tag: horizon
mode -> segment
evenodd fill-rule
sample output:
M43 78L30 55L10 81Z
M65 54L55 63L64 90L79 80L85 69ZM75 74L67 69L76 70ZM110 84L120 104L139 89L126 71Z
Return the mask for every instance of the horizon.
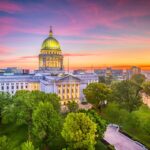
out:
M77 0L65 0L61 1L47 0L30 1L9 0L5 1L0 1L0 26L1 30L0 39L0 51L1 55L0 60L0 68L15 67L23 68L33 70L38 69L38 55L39 55L42 43L48 35L50 25L53 26L54 37L59 41L64 59L64 67L67 68L67 61L69 56L69 67L78 69L87 68L100 68L109 67L123 69L127 69L133 66L137 66L144 70L150 70L150 63L149 59L150 51L150 33L149 29L150 23L150 10L149 12L150 1L146 0L133 0L132 2L128 0L116 0L112 2L111 0L102 1L94 0L93 1L85 0L81 1Z

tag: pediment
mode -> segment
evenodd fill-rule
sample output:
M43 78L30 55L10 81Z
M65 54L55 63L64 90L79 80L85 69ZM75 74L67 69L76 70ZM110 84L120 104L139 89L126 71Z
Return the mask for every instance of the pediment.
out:
M67 75L67 76L61 78L56 81L58 82L80 82L80 79L71 75Z

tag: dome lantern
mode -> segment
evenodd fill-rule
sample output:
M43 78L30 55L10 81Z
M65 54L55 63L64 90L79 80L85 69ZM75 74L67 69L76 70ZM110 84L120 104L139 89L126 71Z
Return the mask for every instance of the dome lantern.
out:
M52 26L50 26L49 36L52 37L53 37Z

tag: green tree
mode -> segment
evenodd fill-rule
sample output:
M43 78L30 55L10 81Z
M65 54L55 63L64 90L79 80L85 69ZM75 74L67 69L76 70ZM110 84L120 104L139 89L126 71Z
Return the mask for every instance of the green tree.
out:
M60 99L57 94L53 93L46 93L39 91L31 91L33 92L29 92L31 93L32 99L34 99L34 102L35 100L37 104L42 101L43 102L49 102L55 107L53 108L59 112L60 112Z
M13 98L13 106L12 113L14 118L13 118L15 122L19 125L26 124L28 127L28 137L29 141L31 139L31 135L32 121L32 114L37 102L35 101L34 96L32 93L33 92L23 90L21 91L17 91Z
M97 127L97 131L96 134L98 135L97 138L98 140L103 138L103 135L106 130L107 124L105 120L101 118L101 116L94 110L80 110L80 112L82 112L86 114L88 117L89 115L89 117L92 121L96 123Z
M10 103L11 105L12 100L10 94L2 92L0 92L0 123L1 125L2 118L2 114L4 110L4 108L8 106Z
M112 123L121 124L121 125L125 122L126 124L129 114L129 112L125 109L123 109L119 106L120 105L114 102L112 102L108 104L106 108L103 109L103 116L106 120L110 120L108 121Z
M77 111L79 107L78 103L77 103L73 100L74 101L69 101L67 104L67 105L69 112L77 112Z
M111 92L110 88L106 85L102 83L90 83L83 91L84 94L88 102L92 104L97 107L101 104L105 103L103 102L107 100L108 100L109 96Z
M9 146L8 139L6 136L1 136L0 139L0 150L9 150Z
M112 96L111 98L115 101L122 107L126 109L131 112L132 111L140 107L138 106L141 106L142 102L142 101L140 93L141 88L136 84L133 82L129 80L125 80L120 82L119 82L112 85Z
M65 121L64 126L63 124L63 129L61 133L63 137L67 143L69 147L70 150L76 149L89 150L93 150L95 149L94 146L96 143L96 139L95 141L96 135L96 130L97 126L96 125L86 114L82 113L69 113L66 118Z
M60 112L61 106L60 101L60 97L58 97L58 95L54 93L49 93L51 94L45 94L47 95L47 99L44 100L47 101L51 102L51 103L56 111L59 112Z
M109 85L111 84L113 80L113 76L111 75L109 75L105 77L105 82L108 86Z
M148 106L144 105L142 105L138 110L133 112L134 115L137 116L137 117L139 121L139 125L138 126L146 132L144 133L150 135L150 130L149 126L150 128L149 122L150 124L150 110Z
M150 81L147 81L143 83L142 86L144 93L148 95L149 97L150 95Z
M35 150L35 149L31 141L28 141L26 142L21 145L21 150Z
M36 91L27 91L23 90L21 91L17 91L15 95L13 97L13 103L7 107L5 109L3 113L3 121L7 123L7 122L12 121L16 122L18 126L24 124L28 126L28 138L30 141L31 137L32 119L33 110L36 108L40 101L41 102L47 102L52 104L57 112L61 111L60 110L60 98L55 94L45 94L44 92Z
M99 77L98 80L99 78L99 83L106 83L105 76L99 76Z
M62 120L60 114L56 111L51 103L47 102L40 102L38 106L36 108L33 113L33 133L35 137L39 142L37 143L42 143L42 147L43 147L47 148L48 146L51 147L59 139L61 134L60 135L62 124Z
M132 81L139 85L141 85L146 79L145 75L141 74L134 74L131 78Z

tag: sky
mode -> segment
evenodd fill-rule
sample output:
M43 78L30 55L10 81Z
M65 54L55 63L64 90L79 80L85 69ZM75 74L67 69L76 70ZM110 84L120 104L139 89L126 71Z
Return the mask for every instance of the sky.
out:
M71 68L99 68L107 66L117 68L127 68L133 65L139 66L143 69L150 69L150 0L0 0L0 68L11 67L15 66L21 68L38 69L38 58L43 40L48 37L50 25L52 26L54 36L60 43L63 55L64 55L64 66L67 67L67 62L69 58L69 64Z

